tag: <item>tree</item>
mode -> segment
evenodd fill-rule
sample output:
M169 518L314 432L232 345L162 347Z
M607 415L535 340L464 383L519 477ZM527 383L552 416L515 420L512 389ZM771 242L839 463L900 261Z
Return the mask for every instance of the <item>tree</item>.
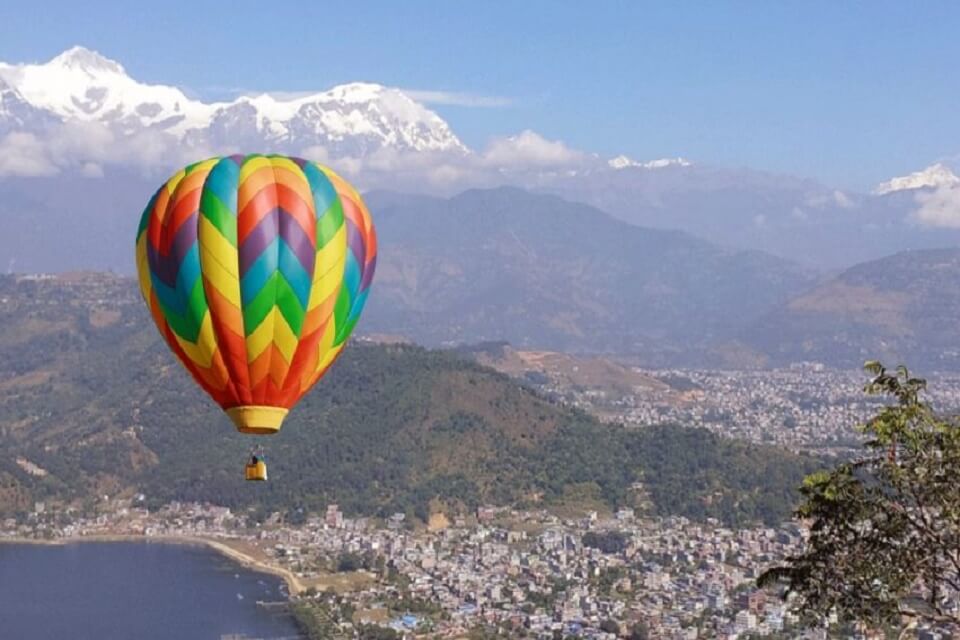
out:
M599 627L601 631L608 633L615 634L619 634L619 626L615 620L608 619L601 622Z
M630 636L629 635L630 640L648 640L649 636L649 631L647 625L643 622L639 622L632 628Z
M346 552L341 554L338 559L336 568L337 572L351 572L359 570L362 566L362 559L355 554Z
M759 579L760 586L781 588L781 595L792 603L808 622L821 623L833 611L841 622L909 628L919 623L937 623L960 630L960 614L955 606L960 587L960 422L937 415L921 397L927 381L911 376L904 366L891 373L875 360L864 365L872 377L865 389L868 394L885 396L895 400L859 429L868 437L860 458L808 476L800 489L804 500L795 515L810 522L810 536L803 553L788 558L785 565L767 570Z
M584 546L592 548L598 549L604 553L611 554L619 553L623 552L627 545L628 540L625 533L618 531L605 531L601 532L593 531L589 531L583 535L582 540Z
M375 625L367 625L361 627L359 631L359 636L360 640L398 640L402 637L399 633L392 629L384 627L380 627Z

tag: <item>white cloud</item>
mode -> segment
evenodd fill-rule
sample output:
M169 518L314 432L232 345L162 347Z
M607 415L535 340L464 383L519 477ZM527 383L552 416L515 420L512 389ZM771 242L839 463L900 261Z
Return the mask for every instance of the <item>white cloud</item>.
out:
M14 176L29 177L54 175L59 172L59 167L51 159L46 145L33 134L24 132L12 132L0 140L0 176Z
M808 197L804 203L808 206L817 209L823 209L835 206L842 209L853 209L857 207L857 202L845 193L839 190L835 190L828 194L821 193Z
M508 97L479 95L466 92L455 92L436 90L402 89L400 90L411 98L421 103L481 108L497 108L508 107L514 105L514 100Z
M836 204L842 208L846 209L850 209L856 206L855 202L847 195L843 192L839 190L835 190L833 193L833 197Z
M438 186L456 185L462 182L470 176L470 171L452 164L439 164L431 169L427 176L431 184Z
M954 174L951 168L942 162L938 162L922 170L914 172L908 175L893 178L878 185L872 192L876 195L883 195L899 191L927 188L935 188L960 185L960 177Z
M330 156L328 150L324 147L320 145L315 145L304 148L299 155L304 159L322 164L329 164L330 160Z
M335 159L329 163L339 173L349 176L356 177L364 168L364 161L360 158L346 156Z
M943 185L932 192L920 192L915 197L916 202L921 206L913 212L912 218L921 225L933 227L960 228L960 185Z
M314 145L289 150L304 158L329 165L363 190L379 188L449 194L470 187L487 187L505 184L534 184L539 180L591 167L604 168L605 164L601 159L571 148L560 140L549 140L533 131L527 130L513 136L492 139L483 152L458 149L437 151L400 150L387 146L359 155L337 155L324 146ZM211 149L189 141L185 143L165 132L148 129L125 135L100 123L71 121L47 129L43 134L17 132L0 139L0 176L47 176L69 171L92 178L102 177L108 167L123 166L145 175L165 175L190 162L216 155L227 155L237 150L224 147Z
M92 162L86 162L81 166L80 171L83 176L91 178L100 178L104 176L104 172L102 167L100 164Z
M496 177L496 172L483 165L477 154L446 151L415 151L381 148L361 158L351 157L342 157L331 160L331 164L345 175L358 182L362 189L378 187L419 191L425 189L432 191L444 191L468 185L475 186L486 184Z
M389 147L380 148L360 157L331 157L329 163L363 190L381 188L405 191L423 191L440 194L449 194L470 187L490 187L505 184L533 184L542 178L575 172L587 166L605 167L602 160L569 147L561 141L550 141L532 131L524 131L514 136L493 139L483 152L456 150L430 151L399 150Z
M43 137L27 132L12 132L0 140L0 176L51 176L70 169L88 177L102 177L104 165L124 165L145 173L164 170L215 154L205 147L181 144L170 134L148 129L129 135L117 134L106 126L95 122L69 121L45 131ZM223 154L230 151L218 150Z
M512 137L494 139L481 157L484 165L506 168L529 167L555 167L575 165L586 159L583 153L570 148L561 141L551 141L530 130L526 130Z

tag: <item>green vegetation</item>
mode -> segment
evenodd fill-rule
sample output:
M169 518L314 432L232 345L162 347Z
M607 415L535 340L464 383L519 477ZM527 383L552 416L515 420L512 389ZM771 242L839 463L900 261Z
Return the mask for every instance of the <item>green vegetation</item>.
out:
M583 535L582 543L587 547L598 549L604 553L612 554L624 552L629 537L623 532L619 531L590 531Z
M337 627L332 618L330 608L323 603L312 601L301 600L291 603L291 612L297 625L303 634L310 640L327 640L336 637Z
M821 622L834 612L843 624L861 623L877 628L922 622L942 624L955 633L960 627L954 595L960 587L960 495L957 491L957 479L960 475L960 422L937 416L921 398L927 382L911 376L904 366L891 373L878 362L867 362L866 369L874 375L866 390L871 394L892 397L897 403L885 406L862 429L869 437L862 458L807 477L802 488L804 501L797 514L812 521L810 541L802 554L789 558L786 565L769 570L760 579L761 586L780 587L784 596L794 593L796 607L810 621Z
M600 630L609 633L618 635L620 631L619 625L613 620L603 620L600 625Z
M363 625L358 630L360 640L401 640L402 636L395 630L375 625Z
M353 572L363 568L363 558L357 554L349 553L342 553L338 559L336 568L337 572Z
M649 636L648 626L642 622L634 626L629 636L630 640L648 640Z
M302 633L310 640L331 640L339 638L352 638L354 634L344 632L343 627L350 629L355 611L353 605L336 595L331 593L318 594L308 591L308 599L294 599L290 605L290 610L297 625ZM361 637L378 637L376 636L364 636L361 632ZM395 636L379 636L383 637L397 637Z
M816 461L775 449L722 439L707 432L670 425L634 430L602 424L582 412L556 406L505 376L451 354L408 346L373 346L354 341L328 375L291 414L279 436L256 438L236 433L223 413L198 391L155 334L130 281L97 276L70 284L60 281L26 282L0 277L0 295L9 301L0 310L0 512L18 513L45 499L83 500L99 495L138 490L146 493L149 506L175 500L212 502L265 515L276 510L298 520L336 501L347 514L389 515L399 511L424 521L437 499L450 510L468 510L482 504L557 505L583 495L606 506L647 506L653 513L718 518L729 524L760 520L776 523L788 515L799 479L817 467ZM253 444L264 444L272 481L254 486L242 480L242 465ZM31 475L16 461L19 456L47 471L45 476Z
M590 580L597 588L598 593L610 598L615 592L615 585L627 576L627 572L621 567L609 567L601 570L598 576Z

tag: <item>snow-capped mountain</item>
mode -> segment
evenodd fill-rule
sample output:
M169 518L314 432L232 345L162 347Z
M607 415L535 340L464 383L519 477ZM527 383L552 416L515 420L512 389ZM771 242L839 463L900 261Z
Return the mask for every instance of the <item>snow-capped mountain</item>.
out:
M192 126L202 126L204 119L208 117L206 105L190 100L178 89L166 86L140 84L128 76L120 64L82 47L73 47L44 64L13 65L0 63L0 76L34 107L48 112L63 120L97 121L126 128L154 126L161 129L175 130Z
M942 163L936 163L924 169L905 176L896 177L880 184L875 188L873 193L877 195L884 195L896 192L928 188L936 188L948 186L955 186L960 184L960 178L949 167Z
M146 130L163 132L189 145L223 151L252 146L295 152L318 146L338 156L361 156L381 148L418 151L467 151L443 119L399 90L371 83L351 83L320 92L286 98L265 94L253 97L241 97L230 102L208 102L192 99L176 87L141 83L130 77L121 64L83 47L74 47L43 64L0 64L0 131L39 125L37 117L56 122L83 121L101 123L118 135L130 135Z
M630 168L659 169L669 167L689 167L692 163L684 158L680 157L674 158L664 158L643 162L635 160L626 155L620 155L608 160L607 165L611 168L616 170Z
M381 148L411 151L448 151L465 152L466 148L452 132L448 124L435 113L412 99L400 90L369 83L352 83L335 87L327 91L293 99L281 99L269 94L240 98L230 103L205 105L211 112L204 126L188 131L188 139L196 132L210 144L218 146L256 141L259 137L270 143L295 146L318 145L339 156L361 156Z
M0 75L0 135L13 131L41 127L54 121L54 117L45 111L34 107L14 88L4 81Z

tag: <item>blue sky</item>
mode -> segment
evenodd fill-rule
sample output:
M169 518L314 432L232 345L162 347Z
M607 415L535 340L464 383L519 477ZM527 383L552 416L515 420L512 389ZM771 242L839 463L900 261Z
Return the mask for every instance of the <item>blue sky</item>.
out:
M179 85L206 98L225 98L240 90L310 90L359 79L402 87L507 99L499 106L433 105L468 145L481 148L489 138L530 129L579 149L610 156L623 153L642 159L681 155L703 163L757 168L811 177L845 188L867 189L879 181L960 154L960 82L956 71L960 52L960 3L954 2L561 2L557 1L493 2L207 2L203 0L123 3L65 1L0 3L0 61L44 61L71 45L81 44L120 61L137 80Z

